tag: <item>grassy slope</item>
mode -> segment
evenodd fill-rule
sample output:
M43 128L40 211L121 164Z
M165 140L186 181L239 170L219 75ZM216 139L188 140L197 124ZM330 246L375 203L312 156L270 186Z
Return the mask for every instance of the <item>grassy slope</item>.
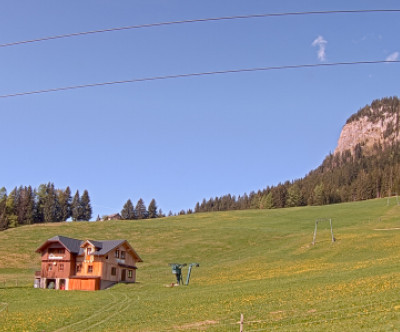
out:
M271 210L252 210L191 215L148 221L120 221L89 223L66 223L29 226L0 232L0 330L58 331L93 330L149 331L178 330L239 331L237 323L242 312L245 318L245 330L299 330L387 330L400 329L400 230L376 230L400 227L400 208L393 198L389 207L385 199L321 207L312 207ZM76 238L109 239L123 238L128 240L146 262L139 265L137 284L120 285L104 291L90 292L37 290L32 288L33 272L39 268L39 255L33 251L45 240L57 234ZM170 262L200 262L200 268L193 268L190 287L165 287L175 280L169 266ZM313 236L314 222L318 218L333 218L334 231L337 242L331 244L328 223L319 225L316 246L310 245ZM30 284L24 287L2 287L1 279L30 279Z

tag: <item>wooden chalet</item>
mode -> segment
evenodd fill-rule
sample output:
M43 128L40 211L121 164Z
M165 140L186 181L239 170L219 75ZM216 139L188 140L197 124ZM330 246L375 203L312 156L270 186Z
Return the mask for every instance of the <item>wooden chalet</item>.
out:
M97 290L107 288L119 282L132 283L136 282L136 272L137 268L136 263L143 261L126 240L113 240L105 241L81 240L60 236L55 236L42 244L36 251L41 254L41 271L37 271L35 275L35 287L42 288L72 290Z
M122 216L118 213L114 213L116 214L112 214L108 216L107 216L106 220L122 220Z

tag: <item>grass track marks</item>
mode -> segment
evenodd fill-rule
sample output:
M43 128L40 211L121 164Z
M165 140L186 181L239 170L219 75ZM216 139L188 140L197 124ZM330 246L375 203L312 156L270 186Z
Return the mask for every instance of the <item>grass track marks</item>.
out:
M59 332L67 330L76 325L86 322L90 321L98 316L115 308L119 303L117 297L111 291L110 294L113 299L112 304L106 307L102 310L98 310L93 314L88 317L70 324L62 327L59 329L53 331L55 332ZM78 330L82 331L85 329L80 329Z
M8 308L8 303L4 302L0 302L0 313L4 311Z
M124 298L123 301L119 301L118 305L116 305L108 309L115 309L115 311L113 314L109 315L105 318L93 324L92 324L85 328L80 330L81 331L85 331L90 330L88 331L93 331L93 328L104 323L108 321L113 317L120 314L130 308L129 307L128 305L133 301L125 294L122 295L126 298Z

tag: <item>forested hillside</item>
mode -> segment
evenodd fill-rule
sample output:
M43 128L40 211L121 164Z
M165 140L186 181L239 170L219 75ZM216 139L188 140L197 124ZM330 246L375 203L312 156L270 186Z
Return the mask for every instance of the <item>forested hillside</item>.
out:
M267 209L311 205L320 205L354 201L390 196L400 193L400 152L399 135L400 101L396 96L373 101L371 105L365 106L349 118L345 127L346 131L345 135L341 135L338 146L344 147L327 156L321 165L303 178L286 182L254 192L237 197L230 194L198 202L195 207L195 212L218 211L255 208ZM346 139L346 135L351 136L351 140ZM348 124L354 124L353 128Z

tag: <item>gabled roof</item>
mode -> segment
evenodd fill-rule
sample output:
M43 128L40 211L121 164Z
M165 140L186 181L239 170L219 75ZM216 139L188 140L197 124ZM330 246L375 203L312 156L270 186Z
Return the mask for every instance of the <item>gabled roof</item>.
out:
M120 245L126 241L127 240L110 240L106 241L101 241L101 247L97 247L97 246L95 247L100 249L98 250L96 250L94 254L100 255L104 255L106 254Z
M82 243L80 247L83 248L85 247L87 243L95 247L97 249L95 250L102 249L103 245L103 242L90 240L85 240L87 241L82 241Z
M58 242L62 244L68 251L72 253L77 254L79 253L81 244L83 241L75 239L62 236L53 236L55 237L49 239L39 247L36 251L36 252L40 252L51 243Z
M136 252L130 245L127 240L116 240L96 241L92 241L88 240L88 242L92 243L94 242L101 243L101 248L100 248L95 245L95 246L97 250L92 254L100 256L105 255L114 249L121 245L125 243L136 258L139 262L143 262L139 255Z
M83 248L86 243L89 243L95 247L96 249L93 255L101 256L105 255L125 242L129 248L132 252L133 256L135 256L138 262L143 262L139 255L136 252L130 245L127 240L110 240L100 241L88 240L84 241L76 239L66 237L62 236L56 236L49 239L38 248L35 252L41 252L51 243L57 242L62 244L69 252L79 255L84 255L84 248Z

